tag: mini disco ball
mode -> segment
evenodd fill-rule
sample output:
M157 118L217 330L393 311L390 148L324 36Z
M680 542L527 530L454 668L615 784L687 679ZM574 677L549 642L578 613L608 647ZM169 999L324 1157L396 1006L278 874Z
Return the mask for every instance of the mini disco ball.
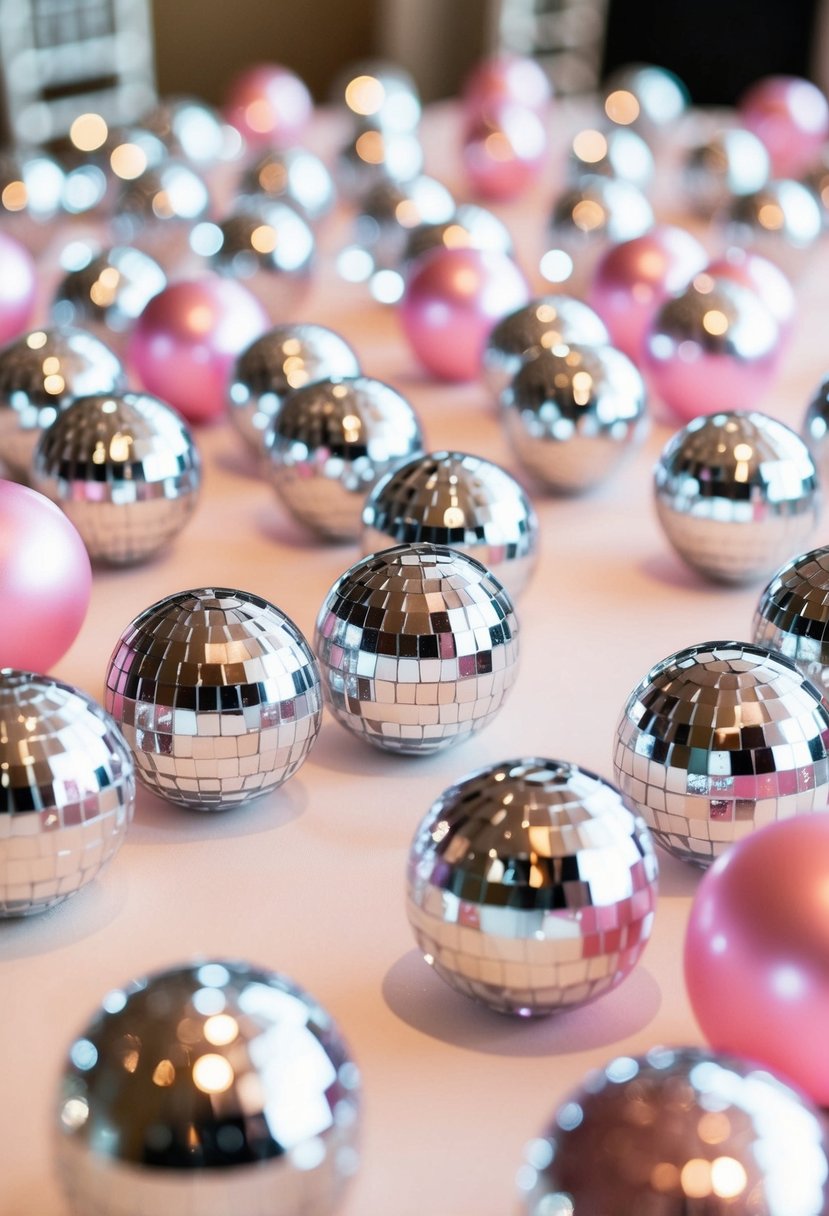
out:
M392 548L366 557L344 573L327 594L316 620L315 648L321 666L325 699L336 720L356 735L385 750L422 756L466 739L494 719L517 676L518 625L510 597L497 579L472 557L445 547L422 544Z
M261 597L239 590L205 588L173 594L147 608L124 630L111 657L106 676L106 706L120 724L135 757L137 777L158 796L193 810L220 811L272 791L295 773L305 759L318 734L323 710L318 665L303 635L284 613Z
M345 1182L357 1167L360 1074L329 1014L310 995L283 976L237 961L211 960L170 968L109 991L96 1014L71 1044L58 1094L58 1166L71 1210L79 1216L144 1216L152 1212L173 1216L225 1216L234 1211L251 1216L327 1216L340 1198Z
M619 791L599 777L567 762L529 758L506 761L477 771L444 792L423 819L409 852L407 913L419 947L438 975L456 990L499 1011L529 1018L587 1003L618 985L638 961L652 930L657 888L657 862L649 831L640 815Z

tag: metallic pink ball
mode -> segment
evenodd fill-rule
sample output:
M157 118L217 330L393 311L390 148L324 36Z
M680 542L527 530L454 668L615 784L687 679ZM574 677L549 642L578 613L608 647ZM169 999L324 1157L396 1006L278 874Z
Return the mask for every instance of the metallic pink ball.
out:
M234 78L226 94L225 111L226 118L242 135L248 144L254 147L290 147L301 141L312 115L313 103L309 90L301 78L289 69L279 64L263 63L248 68Z
M795 293L791 284L783 270L767 258L742 247L734 246L706 266L706 273L714 277L730 279L753 290L778 322L784 337L788 336L793 328L797 309Z
M211 422L223 416L227 408L228 384L236 359L246 347L270 326L268 314L250 290L233 280L206 274L200 279L175 282L151 299L136 323L128 343L127 359L145 389L170 404L190 423Z
M530 301L530 287L522 272L507 254L468 248L438 247L422 255L413 263L399 310L402 327L413 351L423 366L437 378L448 381L469 381L480 375L487 339L497 321Z
M819 1105L829 1105L829 1053L825 1050L829 1017L829 917L826 910L829 887L829 815L819 813L776 821L732 846L705 874L693 902L686 934L684 962L688 996L701 1029L715 1049L757 1061L798 1086Z
M548 162L548 142L545 124L535 111L511 102L502 102L470 117L466 124L462 146L462 164L472 192L478 197L489 200L506 201L518 198L539 179Z
M0 667L45 673L66 653L78 634L87 612L91 589L91 567L85 546L74 526L57 506L40 493L14 482L0 480L0 603L2 607L2 629L0 633Z
M0 346L26 332L35 304L37 281L34 261L25 246L12 236L0 230Z
M756 82L740 98L738 108L744 125L756 135L765 146L771 158L773 177L799 177L818 162L821 149L829 134L829 104L821 90L809 81L798 77L780 75L766 77Z
M694 276L705 266L707 255L703 247L687 230L671 225L661 225L653 228L642 236L611 246L598 262L588 294L588 301L608 327L613 344L638 363L641 358L644 338L658 309L667 298L683 290Z
M738 282L701 273L679 295L668 298L660 307L645 336L640 366L653 396L664 404L673 416L686 423L699 416L736 409L751 410L771 388L779 370L782 352L780 325L755 292Z
M548 106L552 96L552 89L549 77L535 59L509 53L498 53L485 58L475 66L465 81L462 92L462 100L468 113L477 113L501 102L510 102L540 112Z

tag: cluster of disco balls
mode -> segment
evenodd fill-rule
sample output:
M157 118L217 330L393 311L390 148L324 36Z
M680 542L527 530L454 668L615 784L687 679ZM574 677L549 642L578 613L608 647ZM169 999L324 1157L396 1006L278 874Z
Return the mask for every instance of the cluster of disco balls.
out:
M297 144L311 114L307 90L290 71L268 66L239 77L228 95L228 123L194 102L171 103L118 137L87 123L74 134L90 160L70 172L45 156L7 167L2 206L17 198L21 233L66 209L104 216L119 245L68 247L49 327L25 334L26 284L15 301L14 340L0 355L0 453L9 470L61 506L94 561L141 562L171 542L194 510L201 465L188 425L228 413L290 513L321 538L362 543L364 555L333 584L317 614L312 645L278 607L248 592L214 586L179 592L145 609L118 637L105 674L105 707L57 679L7 667L0 674L3 763L0 916L26 916L57 905L89 882L120 848L134 811L135 782L182 808L221 812L272 792L304 764L321 730L323 707L354 736L393 754L428 755L484 728L501 709L516 679L519 629L515 606L538 557L537 517L523 489L505 470L469 452L426 452L420 420L397 390L365 375L351 346L324 326L269 322L294 308L311 281L316 226L332 208L336 188L325 164ZM456 992L519 1020L572 1010L613 990L636 966L651 934L657 902L657 845L724 883L720 857L829 803L829 712L826 708L829 550L803 551L819 510L819 465L828 415L823 385L808 409L803 437L751 408L775 371L793 312L787 278L760 254L732 252L713 264L681 228L655 227L647 195L666 125L681 119L687 98L669 73L640 68L608 83L606 128L578 132L569 151L567 188L554 205L542 271L556 293L533 298L500 221L422 174L417 89L392 65L363 64L341 89L353 125L333 176L357 212L354 241L338 259L343 277L369 280L376 299L396 302L414 354L438 378L487 380L517 463L538 486L556 493L584 492L603 482L646 435L645 382L686 425L663 449L653 480L657 513L672 546L691 567L714 580L767 583L747 642L708 641L670 655L646 673L623 707L615 735L614 783L565 761L525 755L489 765L446 788L421 821L407 855L406 912L425 962ZM132 1216L151 1210L326 1216L358 1165L360 1074L328 1012L288 978L238 960L204 959L111 990L69 1049L58 1098L58 1162L73 1210ZM776 1216L820 1216L829 1209L827 1132L816 1108L768 1072L719 1051L655 1048L639 1058L618 1057L584 1079L529 1147L517 1179L526 1216L749 1210ZM729 240L754 247L764 234L770 259L811 245L820 229L819 138L791 124L815 99L790 83L745 97L743 123L688 149L682 177L697 213L727 217ZM507 201L539 183L546 152L547 81L508 58L482 64L465 90L462 165L479 198ZM232 210L217 224L208 218L212 170L241 156L242 139L255 154L240 177ZM741 1048L690 962L687 971L700 1020L716 1047ZM166 282L166 270L196 254L219 276ZM727 896L709 884L689 944L712 939L701 919ZM98 333L142 371L144 392L129 392L122 364ZM435 300L449 309L450 325L431 326ZM582 274L589 304L568 294ZM786 1051L773 1064L795 1076Z

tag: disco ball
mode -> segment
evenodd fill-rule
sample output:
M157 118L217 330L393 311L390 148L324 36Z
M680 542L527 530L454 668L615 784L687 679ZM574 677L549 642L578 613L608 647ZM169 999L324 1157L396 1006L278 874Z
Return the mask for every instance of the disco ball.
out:
M610 344L610 336L604 323L590 306L573 297L561 294L549 294L534 299L496 323L487 340L483 362L484 379L496 400L526 361L543 350L570 343L589 346Z
M777 571L761 595L754 617L752 628L753 641L757 644L779 652L796 665L799 671L825 695L829 692L829 548L818 548L797 556Z

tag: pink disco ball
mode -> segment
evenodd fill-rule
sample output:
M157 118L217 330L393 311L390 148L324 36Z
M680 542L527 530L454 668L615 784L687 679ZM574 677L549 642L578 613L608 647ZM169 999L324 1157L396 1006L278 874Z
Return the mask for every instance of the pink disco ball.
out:
M793 76L778 75L766 77L756 82L740 98L738 108L743 124L759 138L769 153L774 177L799 177L817 162L822 147L829 136L829 104L821 90L808 80Z
M247 68L233 79L227 91L224 110L228 121L239 131L247 143L254 147L289 147L300 143L312 116L313 104L309 90L301 78L291 70L279 64L261 63Z
M34 261L25 246L8 233L0 231L0 345L4 345L26 331L35 306L37 282Z

